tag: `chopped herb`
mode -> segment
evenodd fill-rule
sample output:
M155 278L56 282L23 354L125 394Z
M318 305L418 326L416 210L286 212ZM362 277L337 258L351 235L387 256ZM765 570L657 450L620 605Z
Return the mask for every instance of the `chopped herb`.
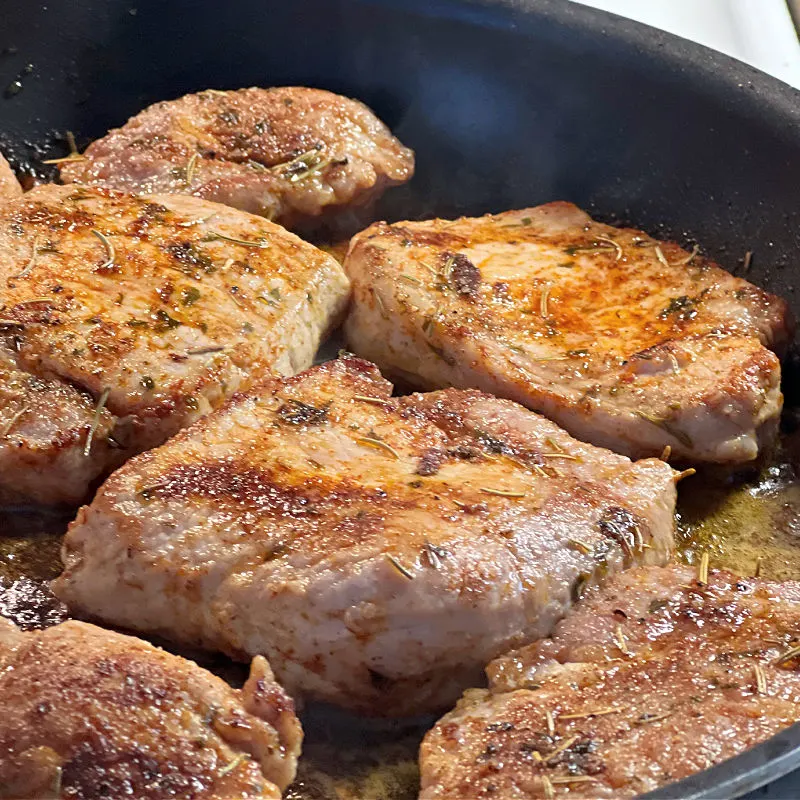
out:
M707 585L708 581L709 566L710 556L708 551L703 551L699 565L697 581L700 585Z
M756 681L756 690L758 694L765 695L767 694L767 688L766 677L763 669L760 664L754 665L754 670Z
M11 431L15 425L29 409L27 406L24 406L12 416L8 423L4 426L0 439L5 439Z
M693 444L692 440L688 434L673 425L665 419L654 416L638 410L633 410L635 415L655 426L659 427L685 447L692 448Z
M226 348L223 346L208 346L204 347L192 348L186 351L186 354L191 356L212 354L222 352L224 352Z
M546 762L551 760L566 750L567 750L578 740L579 736L575 735L565 740L550 753L544 756L543 759Z
M12 276L15 279L22 279L27 277L35 266L38 251L37 248L37 238L34 237L31 257L27 264L19 274Z
M108 386L103 391L97 404L94 413L93 419L86 441L83 451L83 456L88 457L90 453L94 437L99 424L102 412L107 402L111 390Z
M743 272L748 272L751 266L753 257L753 251L747 251L743 259Z
M185 172L185 181L187 186L191 186L195 174L197 162L199 155L197 152L190 157L188 161Z
M441 560L449 555L449 552L444 548L437 546L426 540L424 544L424 549L427 560L433 569L438 569L441 564Z
M390 453L395 459L399 459L400 455L396 450L386 443L379 439L370 437L363 437L356 440L357 443L361 445L383 450Z
M552 738L555 734L555 721L552 713L549 709L545 709L545 717L548 734Z
M619 261L623 257L624 253L623 249L619 243L609 237L602 236L598 236L597 240L611 245L615 249L616 253L615 260Z
M379 405L388 405L389 401L382 398L356 394L358 395L354 395L354 399Z
M398 276L407 282L418 286L422 286L422 282L417 277L403 273Z
M630 654L624 635L623 630L621 624L617 624L615 630L615 641L620 651L626 655Z
M569 538L567 541L574 546L584 554L588 555L593 552L593 548L589 545L581 540L574 538Z
M794 645L775 660L774 664L778 666L790 661L797 659L800 655L800 645Z
M604 716L615 713L619 713L628 707L623 706L621 707L609 707L594 709L578 713L560 715L558 720L570 720L583 718Z
M99 239L105 247L107 259L104 263L100 265L100 269L108 269L114 265L116 256L114 248L111 242L107 236L101 232L93 228L90 232Z
M754 577L760 577L763 561L763 556L757 556L754 572Z
M178 320L170 316L167 312L162 309L160 309L153 314L156 319L156 323L153 328L154 331L160 333L179 327L182 323Z
M549 777L545 775L542 775L541 778L545 800L552 800L555 796L554 788L552 783Z
M526 492L522 491L510 491L497 489L489 487L480 487L481 491L488 494L512 498L520 498L526 496Z
M540 310L541 316L545 318L548 317L548 303L550 291L550 286L548 285L543 289L540 299Z
M270 289L268 293L275 301L281 301L281 294L279 288L273 287L275 288Z
M326 421L330 404L329 403L322 407L318 407L295 399L289 398L287 403L278 408L277 413L282 420L290 424L301 425L299 424L314 425L319 425Z
M200 299L201 295L200 291L195 287L185 287L181 296L181 305L188 306L192 305Z
M386 553L385 556L388 561L395 569L399 573L404 577L409 580L414 580L414 574L401 564L395 557L390 554Z
M234 770L244 761L248 758L248 755L244 753L241 753L218 772L220 776L224 776L228 774Z
M210 241L221 240L233 243L238 245L262 249L269 247L269 242L264 238L256 240L247 240L229 236L217 231L211 231L204 241Z

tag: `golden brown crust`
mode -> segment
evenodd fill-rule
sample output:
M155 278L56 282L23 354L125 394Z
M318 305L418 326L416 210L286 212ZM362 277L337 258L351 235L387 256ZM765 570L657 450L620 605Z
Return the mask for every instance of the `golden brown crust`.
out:
M698 582L698 571L682 567L633 569L612 579L606 587L592 591L556 629L553 636L496 660L489 666L490 690L471 690L427 736L421 750L423 798L544 798L551 789L556 796L628 798L714 765L762 741L800 718L800 676L796 646L800 640L800 584L777 584L712 570L706 583Z
M288 374L309 366L321 338L341 316L349 288L340 266L330 257L265 219L190 197L138 198L104 190L50 185L31 190L22 200L0 207L0 283L3 304L0 337L15 367L46 380L75 385L91 398L89 418L108 389L95 438L101 447L110 433L123 454L153 446L271 370ZM81 500L91 477L105 471L115 460L98 454L85 461L95 472L71 493ZM5 412L10 420L21 406L36 399L22 397ZM39 468L46 474L43 453L36 453ZM109 413L116 417L110 430Z
M350 347L388 372L424 389L448 385L479 388L521 403L553 419L576 436L634 457L660 454L668 443L675 458L726 462L754 459L761 439L774 432L781 405L779 354L784 351L794 327L787 303L727 273L710 260L632 229L617 229L594 221L570 203L551 203L543 206L476 218L375 224L352 238L345 263L355 291L345 329ZM732 391L723 395L720 384Z
M322 90L299 87L284 87L269 89L252 88L233 91L206 91L151 105L124 125L89 146L82 160L69 161L60 168L63 182L101 186L139 193L188 194L239 208L291 226L345 207L363 205L383 192L386 187L409 180L414 171L413 153L392 136L387 127L362 103Z
M64 573L54 584L57 594L83 614L234 655L266 653L282 682L290 688L367 713L401 716L444 707L480 674L488 660L516 644L546 632L588 583L633 562L663 563L671 552L675 492L672 468L657 459L638 463L574 440L556 426L517 405L474 391L453 390L396 398L372 364L345 357L287 379L273 379L118 470L73 523L63 545Z
M181 796L199 798L263 797L280 798L281 790L291 782L302 735L291 701L275 683L264 659L254 661L251 677L240 692L193 664L141 641L79 622L66 622L41 632L22 633L0 619L0 758L0 798L64 797L79 798L116 797L160 798Z

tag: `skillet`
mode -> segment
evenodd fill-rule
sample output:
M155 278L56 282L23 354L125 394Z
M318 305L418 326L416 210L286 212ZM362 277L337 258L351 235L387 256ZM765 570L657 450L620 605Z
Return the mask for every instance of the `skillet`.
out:
M685 245L696 242L731 271L748 269L747 279L787 298L799 313L797 254L800 250L800 92L720 54L621 18L558 0L228 0L224 4L184 0L77 0L62 4L4 0L0 48L0 147L23 174L41 173L41 158L65 154L64 131L75 131L80 148L150 103L201 89L307 83L365 100L418 155L417 176L411 184L387 194L378 213L388 219L484 213L560 199L576 203L607 222L629 223ZM680 523L684 557L691 561L700 547L710 549L716 563L749 572L756 554L764 556L766 576L800 579L800 484L796 477L800 361L792 355L784 371L787 402L784 445L771 461L732 474L710 471L682 487ZM349 787L353 797L401 798L414 797L414 751L428 720L372 724L321 707L306 711L307 748L302 776L289 798L333 798L334 784ZM796 727L724 764L647 796L654 798L727 798L741 795L800 766L800 729ZM8 581L24 574L40 582L57 572L57 539L66 521L46 514L0 514L0 574ZM33 589L17 611L35 615L49 610ZM772 797L800 796L800 777L794 787L783 782Z

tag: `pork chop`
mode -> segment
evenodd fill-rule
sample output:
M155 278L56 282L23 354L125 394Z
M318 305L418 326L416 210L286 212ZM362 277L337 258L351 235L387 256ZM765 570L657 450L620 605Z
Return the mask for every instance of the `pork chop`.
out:
M153 798L186 797L225 800L232 798L281 798L281 791L293 780L303 734L291 700L276 682L264 657L253 659L249 678L240 692L193 663L169 654L138 639L72 620L41 631L24 633L0 617L0 793L1 798Z
M471 219L376 224L353 238L344 267L353 281L354 298L345 329L350 348L391 374L425 389L446 386L476 387L517 401L548 416L580 439L635 457L658 455L669 445L676 460L735 462L751 460L776 431L782 404L778 356L791 336L792 323L786 302L728 274L709 260L636 231L600 225L570 203L552 203L544 206Z
M763 741L800 718L800 583L779 584L713 570L707 577L686 566L636 568L613 577L601 590L591 589L551 637L500 658L489 666L490 690L470 690L426 737L421 748L422 800L501 798L511 800L553 797L622 798L646 792L709 767Z
M7 160L0 153L0 203L20 197L23 193L22 188Z
M267 220L189 196L138 198L107 190L52 185L35 188L18 201L0 206L0 339L15 368L43 380L65 399L48 408L47 440L63 442L68 449L67 461L75 468L61 494L83 496L91 477L106 471L122 452L129 455L155 445L271 370L288 375L310 366L321 339L340 317L348 297L348 282L337 261ZM24 449L26 475L0 475L0 484L37 481L37 500L47 500L48 485L61 482L64 451L48 446ZM30 409L23 417L13 418L24 408L42 405L40 396L28 394L24 377L12 402L6 390L0 417L15 423L7 433L37 419ZM97 446L97 440L110 441L114 452ZM63 499L56 487L51 500ZM8 441L0 445L0 459Z
M37 503L56 505L76 505L84 499L87 489L103 471L122 457L121 452L113 447L111 435L114 419L104 407L96 415L96 403L87 392L81 392L72 385L57 379L37 377L16 367L11 353L0 350L0 505ZM91 441L87 438L93 430Z
M284 87L268 89L253 88L230 91L209 90L153 105L87 148L83 160L71 159L60 167L63 182L107 187L135 193L188 194L229 205L290 226L369 202L390 186L410 180L414 166L413 152L402 145L364 104L323 90L300 87Z
M674 472L660 459L638 462L577 442L553 424L515 404L474 391L455 390L396 398L372 364L345 357L291 378L271 380L114 473L70 527L63 546L64 573L54 583L54 590L76 613L239 657L266 654L286 688L370 714L403 715L444 707L480 675L487 662L512 646L546 634L589 582L634 563L664 563L673 548Z

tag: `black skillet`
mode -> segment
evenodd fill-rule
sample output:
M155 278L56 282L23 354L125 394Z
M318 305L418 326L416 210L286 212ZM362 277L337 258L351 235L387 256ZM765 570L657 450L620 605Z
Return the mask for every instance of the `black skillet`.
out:
M749 279L790 299L798 313L796 254L800 251L800 93L724 56L638 24L559 0L224 0L69 0L3 0L0 13L0 146L20 168L35 167L42 154L64 155L57 138L73 130L81 146L151 102L206 88L300 84L319 86L364 99L418 154L418 171L412 184L387 195L380 214L390 218L497 211L557 199L571 200L609 221L629 222L684 243L697 242L731 270L741 266L746 252L753 253ZM796 726L735 759L647 797L728 799L760 786L800 766L800 727ZM794 788L783 780L771 797L800 796L800 777ZM798 391L789 369L786 390L792 400Z

